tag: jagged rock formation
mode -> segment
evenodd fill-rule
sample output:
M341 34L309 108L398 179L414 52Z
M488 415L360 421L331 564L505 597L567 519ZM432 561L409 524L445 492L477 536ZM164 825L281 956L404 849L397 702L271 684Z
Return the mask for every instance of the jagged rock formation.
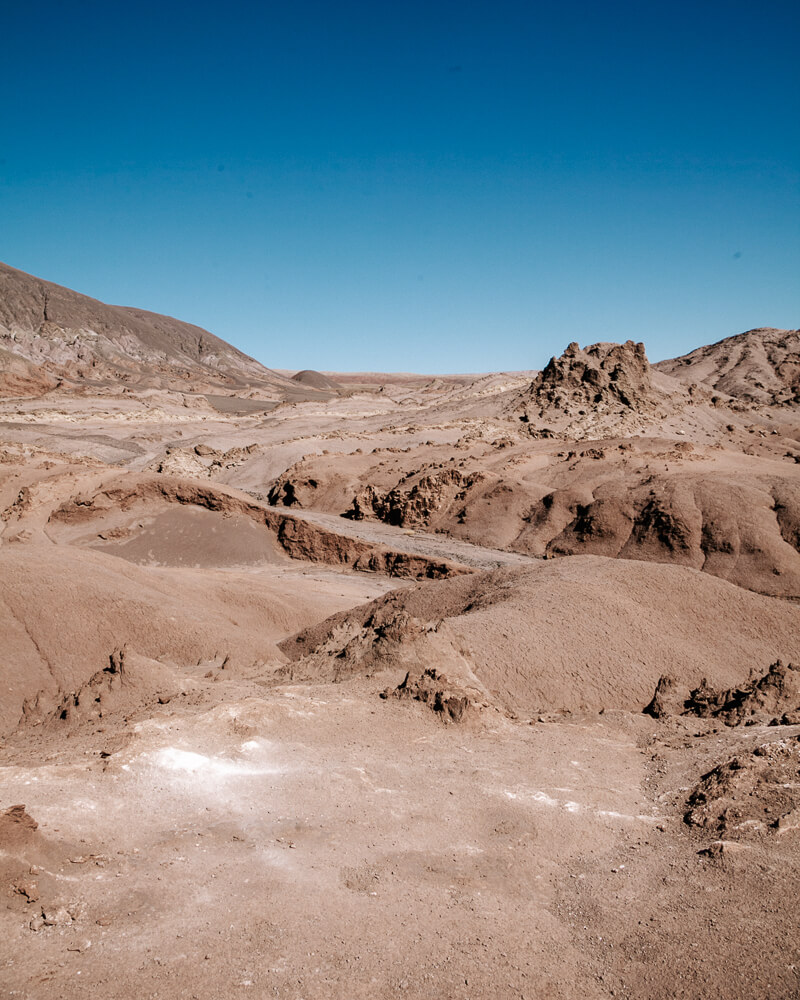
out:
M244 447L235 447L223 452L204 445L197 445L193 449L167 448L164 455L154 463L155 471L174 476L194 477L203 479L213 477L240 464L260 449L255 443Z
M450 468L424 476L406 490L399 486L385 493L369 484L354 497L351 509L342 516L358 521L366 517L376 517L387 524L406 527L428 526L434 514L446 506L463 501L471 488L486 478L483 473L462 474L459 470Z
M720 341L714 344L700 347L686 355L657 363L656 369L684 382L701 383L716 391L746 402L773 405L792 405L800 402L800 330L782 330L771 328L758 328Z
M471 672L468 677L453 677L431 667L415 673L409 671L402 682L395 688L388 687L380 696L385 699L393 698L414 701L424 704L444 722L462 723L477 719L481 710L491 707L491 703L485 691Z
M355 520L375 518L391 525L445 533L473 543L545 558L583 553L684 564L766 594L800 596L800 482L791 463L731 468L729 461L715 461L720 449L700 449L688 440L674 439L654 442L614 441L554 450L537 467L520 446L510 459L487 449L458 461L420 462L420 455L360 456L349 466L337 455L311 456L286 470L274 483L268 498L274 505L334 512Z
M34 365L46 380L64 379L75 384L120 382L141 387L239 388L257 386L278 390L291 389L294 384L207 331L173 318L133 308L108 305L0 263L0 376L0 387L13 391L12 375L18 375L6 353Z
M685 819L687 824L737 839L772 833L783 834L800 829L800 735L763 744L750 753L741 754L718 766L703 776L688 798Z
M716 689L704 678L700 685L691 691L671 677L665 675L660 678L653 699L644 711L657 719L678 715L717 719L729 727L769 723L775 725L800 724L800 670L791 664L785 665L778 659L762 676L751 676L745 684L721 690Z
M800 592L800 485L787 479L744 481L740 478L685 474L671 477L654 476L632 483L608 482L587 492L569 487L546 494L527 514L528 526L522 531L514 548L548 556L570 555L584 552L628 558L682 563L762 592L794 595Z
M113 651L109 656L107 664L74 690L53 696L41 691L23 703L22 722L26 725L73 725L101 719L113 712L135 711L148 701L165 705L191 688L191 682L181 678L174 665L145 657L125 647Z
M471 572L468 568L448 561L418 556L335 533L322 527L264 507L238 491L212 486L206 482L169 476L141 477L124 475L92 493L75 495L57 506L48 516L48 530L56 538L59 531L93 524L98 530L109 514L115 524L117 511L130 512L134 521L137 508L148 512L168 506L186 506L219 513L224 517L239 516L263 527L283 551L292 558L352 567L356 570L385 573L392 576L434 579Z
M511 408L528 427L534 437L584 437L591 427L596 429L599 421L618 427L631 425L631 417L654 414L667 400L667 395L655 386L643 344L628 341L623 344L600 343L581 349L578 343L572 342L560 357L553 357L532 383L513 400Z

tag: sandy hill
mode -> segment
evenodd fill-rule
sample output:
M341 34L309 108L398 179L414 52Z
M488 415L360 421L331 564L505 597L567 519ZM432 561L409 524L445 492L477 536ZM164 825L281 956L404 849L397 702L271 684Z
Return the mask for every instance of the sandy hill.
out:
M313 370L302 370L292 376L292 380L306 386L323 390L330 390L334 391L340 388L338 384L323 373Z
M121 686L130 686L129 699L132 705L160 694L190 692L192 681L212 668L226 670L228 675L249 668L266 674L285 659L275 642L353 602L348 591L375 593L368 581L318 578L309 586L297 572L283 571L277 559L262 561L260 567L232 568L209 553L197 568L177 559L169 566L137 565L130 553L113 554L70 545L30 544L0 544L0 634L4 638L0 650L0 736L11 732L21 720L45 720L62 706L93 711L115 693L119 680L110 662L114 653L127 648L129 671Z
M766 404L791 404L800 402L800 330L782 330L770 328L758 328L697 349L684 356L660 362L654 366L660 371L686 382L702 383L722 393L750 402Z
M5 581L0 607L0 629L4 637L2 663L3 705L0 714L0 731L9 732L21 718L25 701L52 709L63 697L80 691L96 673L108 667L110 654L127 644L140 655L186 665L227 656L234 662L270 661L280 656L274 644L276 619L293 613L290 602L282 601L274 588L249 579L212 581L207 571L177 575L167 570L144 569L109 555L50 545L0 547L0 573Z
M505 569L426 584L394 592L351 611L343 612L281 644L282 649L294 662L289 674L296 679L335 679L393 669L418 675L432 667L458 687L474 691L505 711L524 717L543 711L618 709L641 711L650 700L660 676L667 673L682 683L696 685L706 676L713 686L728 687L746 680L751 668L762 673L778 656L788 660L800 657L800 607L757 595L702 573L680 567L578 555L518 569Z
M99 384L121 380L133 386L169 387L182 386L238 388L260 386L281 390L292 386L289 381L202 328L169 317L138 309L109 305L0 263L0 348L36 368L40 382L55 378ZM29 369L20 373L18 361L8 388L24 388L19 376L34 377ZM8 375L10 362L0 354L0 375Z

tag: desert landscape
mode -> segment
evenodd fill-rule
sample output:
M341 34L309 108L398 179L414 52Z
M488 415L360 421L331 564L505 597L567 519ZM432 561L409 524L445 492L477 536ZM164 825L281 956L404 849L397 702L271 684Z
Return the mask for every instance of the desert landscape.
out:
M111 306L0 264L0 942L2 995L25 998L448 998L791 998L800 991L800 330L753 329L654 365L642 342L554 344L543 370L441 376L271 370L201 328L141 310Z

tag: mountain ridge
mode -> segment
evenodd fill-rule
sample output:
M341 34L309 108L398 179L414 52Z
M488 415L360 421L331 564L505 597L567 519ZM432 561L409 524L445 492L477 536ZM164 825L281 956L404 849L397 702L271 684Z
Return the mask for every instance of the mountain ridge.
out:
M172 317L134 307L112 305L0 263L0 348L37 367L40 377L85 382L121 381L132 385L177 388L187 385L231 388L266 387L276 389L290 386L289 380L205 329ZM0 373L8 369L0 358Z

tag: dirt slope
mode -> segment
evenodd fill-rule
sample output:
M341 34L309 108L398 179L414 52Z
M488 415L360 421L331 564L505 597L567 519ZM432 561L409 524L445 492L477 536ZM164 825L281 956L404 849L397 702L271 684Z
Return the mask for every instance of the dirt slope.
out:
M439 532L476 544L537 556L587 553L691 566L765 594L800 596L800 465L791 458L742 454L720 446L696 446L684 439L636 439L588 442L574 447L540 441L534 447L511 440L479 441L462 449L427 446L403 451L387 449L357 456L311 455L291 467L275 481L268 496L273 504L332 512L354 520L375 519L405 528ZM777 431L771 440L782 441Z
M130 384L175 386L189 384L230 387L263 386L274 388L291 387L287 380L212 334L191 324L139 309L108 305L53 283L42 280L0 263L0 348L42 366L47 375L94 382L120 379Z
M25 701L33 702L41 692L40 703L53 707L63 694L79 690L95 673L107 667L113 651L125 645L147 657L188 666L229 656L232 666L283 660L273 641L284 632L275 623L304 617L292 602L281 599L279 588L245 578L215 580L201 573L175 575L166 570L143 569L109 555L60 546L29 545L0 547L0 574L4 581L0 610L4 640L0 666L4 696L0 713L0 729L6 733L19 722Z
M772 328L758 328L720 341L714 344L700 347L686 355L657 363L654 368L684 382L702 383L717 391L739 399L753 403L787 406L800 403L800 330L780 330Z
M201 569L141 566L109 554L61 544L0 545L0 577L4 581L0 602L0 688L5 692L0 706L0 735L11 731L23 715L26 700L32 718L47 716L68 695L81 691L97 673L108 669L111 653L122 648L154 661L177 691L198 672L224 664L228 673L250 668L267 677L285 659L275 642L334 611L386 588L382 582L356 577L344 579L325 570L306 576L296 565L262 565L248 569L220 569L208 564ZM159 683L148 675L143 696L152 696ZM178 668L179 683L172 676L172 668Z
M336 382L326 375L318 371L305 369L298 372L292 376L292 380L306 386L322 390L330 390L334 391L341 388Z
M412 587L335 617L280 644L293 663L288 676L307 679L340 678L392 668L419 673L432 666L486 692L497 706L517 716L535 716L538 712L595 710L611 707L639 712L649 702L661 674L668 674L693 687L705 676L716 686L729 687L744 680L752 668L763 670L778 657L791 660L800 656L800 606L755 595L707 575L678 567L581 556Z

